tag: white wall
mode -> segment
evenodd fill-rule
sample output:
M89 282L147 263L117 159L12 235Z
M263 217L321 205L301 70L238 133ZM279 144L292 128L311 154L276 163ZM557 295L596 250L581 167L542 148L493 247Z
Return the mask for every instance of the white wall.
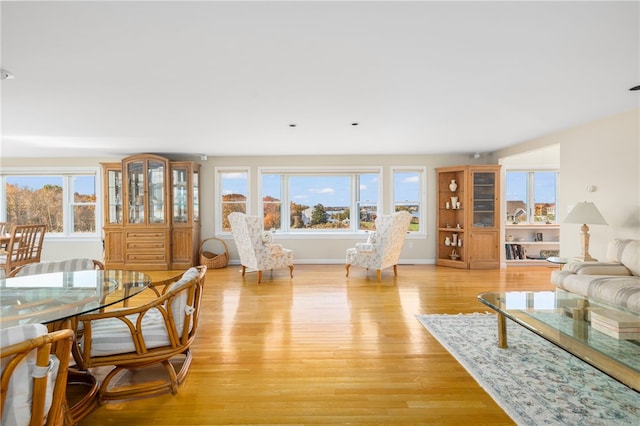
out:
M593 201L608 222L608 226L594 225L590 227L590 254L597 259L605 259L607 242L613 238L631 238L640 239L640 108L540 138L494 153L494 158L502 158L547 146L559 144L560 151L559 219L561 223L560 240L561 255L572 257L580 254L580 224L561 224L569 209L578 201ZM585 189L590 185L597 186L596 192L589 192Z
M591 226L591 254L597 258L604 258L607 242L612 238L640 238L640 109L634 110L513 146L495 153L488 159L473 160L470 155L352 156L244 157L212 157L202 162L201 202L202 238L213 237L214 209L214 166L251 166L253 179L257 179L257 166L294 166L381 165L388 178L390 166L417 165L427 167L427 238L408 240L402 254L402 263L435 263L435 208L430 207L435 205L435 168L449 165L498 163L499 159L560 144L560 173L559 212L560 222L566 216L569 206L583 200L594 201L610 225L606 226ZM311 242L307 240L278 240L295 251L296 261L319 263L343 263L346 249L356 242L352 239L324 239ZM54 260L80 256L102 258L102 241L97 239L85 242L46 242L42 260ZM2 167L64 166L96 166L99 162L118 161L122 158L56 159L10 159L2 158ZM562 224L560 238L562 256L574 256L580 254L579 225ZM595 185L598 189L593 194L586 191L587 185ZM229 244L233 260L237 258L233 244Z
M405 244L401 257L401 263L435 263L435 208L430 207L435 205L435 168L445 166L464 164L483 164L486 157L475 160L469 155L460 154L456 155L416 155L394 156L372 155L350 156L327 156L219 157L209 156L206 161L200 161L199 157L191 159L201 163L201 239L214 236L214 167L227 166L249 167L253 191L250 195L254 200L258 199L257 188L258 166L316 166L321 167L371 165L382 167L385 180L385 192L389 193L390 179L390 171L393 166L425 166L427 170L427 236L410 237ZM295 258L297 263L344 263L346 249L353 246L360 239L350 236L338 239L328 237L313 239L288 238L276 235L276 241L295 251ZM98 239L63 242L50 239L45 241L42 260L58 260L73 257L90 257L102 260L102 241ZM19 167L94 166L101 162L118 162L122 158L87 158L83 159L29 158L2 159L2 167ZM232 262L238 259L233 240L227 239ZM254 202L254 209L258 206Z

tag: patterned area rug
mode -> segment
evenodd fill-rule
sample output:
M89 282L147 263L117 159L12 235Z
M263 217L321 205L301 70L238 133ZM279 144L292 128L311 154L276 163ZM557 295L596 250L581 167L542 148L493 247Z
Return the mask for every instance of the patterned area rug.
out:
M518 425L640 425L640 394L531 332L507 320L508 349L500 349L497 345L497 320L494 314L462 314L458 315L416 315L419 321L467 370Z

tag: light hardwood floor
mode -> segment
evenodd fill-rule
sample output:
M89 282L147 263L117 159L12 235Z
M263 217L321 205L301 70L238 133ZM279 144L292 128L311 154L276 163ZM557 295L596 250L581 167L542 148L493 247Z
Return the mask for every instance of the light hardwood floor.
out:
M501 270L470 271L427 265L400 265L395 279L391 268L383 271L381 284L375 281L375 272L353 267L347 279L343 265L296 265L293 279L289 279L287 269L265 272L262 284L255 284L255 273L241 277L237 265L207 272L199 334L193 346L194 360L189 375L177 394L126 402L109 403L98 408L82 421L81 425L327 424L514 424L505 413L465 370L416 320L415 315L422 313L467 313L488 311L476 299L477 293L488 290L553 290L549 280L552 269L544 267L513 267ZM150 273L156 279L170 274Z

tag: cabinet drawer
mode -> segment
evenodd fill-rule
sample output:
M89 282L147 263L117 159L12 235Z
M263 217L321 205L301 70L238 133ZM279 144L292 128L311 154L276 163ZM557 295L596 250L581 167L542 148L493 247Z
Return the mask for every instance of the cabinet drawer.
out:
M162 253L127 253L126 257L128 262L157 262L161 263L166 261L166 256Z
M160 231L153 231L138 230L134 231L126 231L126 238L129 239L165 239L166 232Z
M136 251L164 251L166 246L164 241L134 241L136 240L130 241L128 240L126 243L127 250Z

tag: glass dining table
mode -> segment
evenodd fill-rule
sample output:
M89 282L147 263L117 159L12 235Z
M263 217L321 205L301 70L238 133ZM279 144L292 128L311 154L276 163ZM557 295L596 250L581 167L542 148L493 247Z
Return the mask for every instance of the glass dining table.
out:
M119 270L83 270L85 271L59 272L0 279L0 328L33 323L43 323L51 330L66 328L74 329L73 320L76 316L89 312L98 311L120 303L127 307L129 298L143 291L151 285L151 277L143 272ZM68 376L67 396L70 416L76 423L94 409L97 390L96 380L90 373L70 368Z
M115 270L86 270L82 271L60 272L5 278L0 280L0 328L31 323L40 323L50 325L66 321L78 315L102 309L121 302L126 305L129 298L145 290L151 283L151 279L147 274L135 271Z

